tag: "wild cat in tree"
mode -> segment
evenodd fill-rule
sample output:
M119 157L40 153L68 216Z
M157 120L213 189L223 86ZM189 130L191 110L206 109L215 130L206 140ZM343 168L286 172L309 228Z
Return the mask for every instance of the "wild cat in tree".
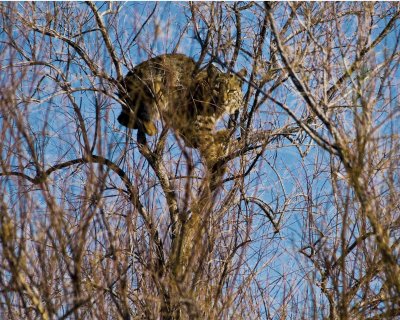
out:
M183 139L187 147L197 148L205 159L208 166L213 165L222 154L224 137L228 136L224 130L215 131L216 123L225 114L232 114L242 106L243 95L241 90L242 82L241 78L247 74L245 69L239 72L238 76L233 73L224 73L211 64L206 68L195 73L197 63L191 58L182 54L164 54L148 60L141 63L128 73L122 82L123 90L119 93L120 97L125 103L122 107L122 111L118 118L119 123L125 127L138 129L138 141L143 144L147 142L145 135L155 135L157 131L155 121L161 117L169 128L173 129L177 135Z

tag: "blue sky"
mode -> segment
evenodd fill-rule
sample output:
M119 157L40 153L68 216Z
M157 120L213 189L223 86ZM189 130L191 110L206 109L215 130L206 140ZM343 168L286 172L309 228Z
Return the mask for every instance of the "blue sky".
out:
M13 74L18 76L21 70L27 70L26 76L18 86L19 99L31 97L30 102L20 102L18 106L34 142L39 147L45 169L54 164L82 156L82 135L71 102L56 83L62 79L55 69L42 65L25 69L17 67L8 69L10 63L17 65L32 60L50 63L64 74L72 87L77 90L71 96L82 112L91 142L95 141L96 115L101 117L99 135L94 153L104 155L125 169L133 180L143 189L143 199L164 227L168 224L164 197L150 168L136 148L136 132L128 132L116 122L120 109L118 102L112 98L117 89L104 79L93 76L76 52L59 40L31 31L25 33L24 24L16 23L14 33L17 43L24 52L15 54L10 51L1 63L1 67L10 72L1 79L2 83ZM246 261L248 270L258 260L260 271L257 277L261 284L271 287L271 292L276 293L278 298L282 297L283 287L275 285L275 278L301 291L308 281L296 282L300 274L307 277L309 266L298 252L304 242L315 242L323 231L334 242L341 223L332 193L330 164L331 158L308 139L301 146L295 146L286 139L281 139L269 145L252 172L245 180L246 192L235 199L238 204L226 218L233 218L241 208L240 227L244 227L251 221L250 237L252 242L246 253L251 257L251 252L264 248L260 261L253 257ZM194 36L192 23L188 23L188 4L183 2L129 2L119 3L122 7L116 22L113 15L105 15L104 20L118 56L123 57L122 64L123 74L142 61L159 54L172 52L178 43L176 52L184 53L196 59L200 56L200 47ZM43 18L36 21L43 26L48 25L74 41L85 50L98 67L115 77L116 73L105 45L98 46L100 34L95 28L95 23L85 4L58 3L70 19L49 21ZM52 177L60 203L64 201L62 191L63 184L66 180L70 183L69 194L76 202L85 187L86 171L79 166L58 172ZM275 129L294 121L277 106L268 101L261 105L254 119L252 130ZM304 102L288 80L272 95L288 104L296 114L302 114L306 108ZM243 15L243 30L247 32L243 45L245 49L252 50L256 39L250 36L259 31L262 14L251 12ZM397 50L397 30L378 46L365 67L372 68L382 62L386 50ZM281 222L279 234L275 234L269 220L257 205L246 204L245 197L259 197L276 212L275 218ZM174 166L182 154L171 133L165 157L168 170L174 171ZM347 42L353 44L357 33L356 21L353 17L343 22ZM394 81L388 93L393 95L392 105L388 109L397 110L398 66L394 66ZM117 210L112 201L121 196L114 188L103 192L110 204L110 211ZM251 68L251 59L242 52L234 69ZM398 129L398 115L381 128L381 135ZM26 158L21 160L26 174L34 177L34 170L29 158L29 152L25 151ZM372 31L371 38L375 38L387 21L382 19ZM38 2L36 6L38 15L53 4ZM350 134L354 133L352 125L352 112L348 111L348 129ZM263 57L269 58L269 35L264 46ZM96 3L102 13L108 9L109 3ZM338 72L342 71L344 59L335 60ZM29 9L27 3L18 4L21 12ZM8 41L7 35L3 31L0 35L0 41ZM303 232L305 227L311 227L310 238ZM136 39L135 36L150 15L150 18ZM149 144L153 147L157 138L149 138ZM11 148L14 141L10 140L3 143ZM231 163L230 169L239 164L237 160ZM110 187L116 182L109 178L108 182ZM82 21L83 28L78 28L77 21ZM16 186L10 184L7 188L12 191ZM12 165L17 164L17 158L12 158ZM183 166L178 174L186 174ZM353 59L350 50L347 60ZM316 217L315 221L307 220L311 217ZM236 35L232 28L231 37ZM68 61L68 54L74 59ZM302 35L292 41L297 42ZM322 43L327 39L321 36ZM249 88L244 84L243 91ZM228 50L227 58L232 53ZM298 149L304 153L303 158Z

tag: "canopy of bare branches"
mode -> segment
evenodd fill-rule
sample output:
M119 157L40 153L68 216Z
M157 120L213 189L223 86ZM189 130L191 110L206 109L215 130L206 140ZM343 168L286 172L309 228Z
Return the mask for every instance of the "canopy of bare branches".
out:
M291 3L219 2L31 2L0 2L0 319L394 319L400 317L400 114L399 87L400 5L394 2L295 2ZM204 158L205 142L201 150L191 147L161 118L145 144L137 139L136 130L123 127L116 120L126 102L121 97L123 77L141 62L163 54L180 53L192 58L198 71L214 65L219 75L236 74L243 82L241 108L233 115L223 114L214 132L225 132L224 146L212 171ZM212 91L217 98L225 93Z

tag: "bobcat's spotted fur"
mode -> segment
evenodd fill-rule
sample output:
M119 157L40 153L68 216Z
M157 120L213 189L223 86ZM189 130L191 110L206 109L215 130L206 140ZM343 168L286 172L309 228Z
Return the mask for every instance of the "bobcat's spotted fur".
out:
M241 79L232 73L223 73L212 65L194 75L196 65L193 59L182 54L166 54L148 60L140 64L127 74L122 84L125 90L119 94L127 105L122 107L122 111L118 118L119 122L126 127L138 129L138 137L145 138L144 134L154 135L156 131L155 121L161 116L165 123L177 133L184 141L186 146L198 149L209 167L216 163L219 157L225 156L223 144L229 136L225 130L216 131L216 123L225 114L231 114L240 108L242 101Z

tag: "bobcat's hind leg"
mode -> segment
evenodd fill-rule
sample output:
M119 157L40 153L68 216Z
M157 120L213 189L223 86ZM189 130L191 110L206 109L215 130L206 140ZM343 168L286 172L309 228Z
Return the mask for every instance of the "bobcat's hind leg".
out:
M152 121L142 121L143 123L143 129L147 135L153 136L154 135L157 133L157 129L154 122Z

